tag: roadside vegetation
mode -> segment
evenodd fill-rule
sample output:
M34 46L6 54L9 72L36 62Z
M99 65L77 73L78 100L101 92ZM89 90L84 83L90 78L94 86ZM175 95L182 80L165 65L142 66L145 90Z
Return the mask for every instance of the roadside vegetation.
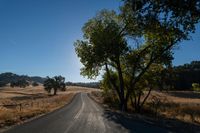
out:
M200 84L198 83L193 83L192 86L193 91L195 91L200 92Z

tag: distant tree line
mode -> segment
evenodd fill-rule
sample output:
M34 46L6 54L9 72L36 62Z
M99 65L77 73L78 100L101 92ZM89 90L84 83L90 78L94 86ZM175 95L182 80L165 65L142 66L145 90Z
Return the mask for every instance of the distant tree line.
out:
M174 79L173 83L174 85L174 89L179 90L192 90L192 85L193 83L200 84L200 61L193 61L189 64L186 64L174 67Z
M10 85L12 87L17 87L24 88L31 85L35 87L40 85L38 84L40 83L34 82L30 82L26 80L19 80L15 82L11 82Z
M84 87L93 88L97 88L98 89L100 85L100 83L98 82L92 82L86 83L80 82L76 83L70 82L66 82L66 85L69 86L77 86Z
M29 86L29 82L25 80L19 80L15 82L11 82L10 85L12 87L17 87L24 88L28 86Z

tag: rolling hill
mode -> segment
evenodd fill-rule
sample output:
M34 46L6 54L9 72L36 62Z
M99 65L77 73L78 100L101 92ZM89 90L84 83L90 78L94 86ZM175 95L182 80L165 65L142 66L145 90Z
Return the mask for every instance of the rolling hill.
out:
M44 78L37 76L33 76L33 77L25 75L19 75L9 72L5 72L7 73L1 73L0 76L0 86L14 82L21 81L19 80L24 80L30 82L35 82L43 84L43 83L45 79L46 78Z

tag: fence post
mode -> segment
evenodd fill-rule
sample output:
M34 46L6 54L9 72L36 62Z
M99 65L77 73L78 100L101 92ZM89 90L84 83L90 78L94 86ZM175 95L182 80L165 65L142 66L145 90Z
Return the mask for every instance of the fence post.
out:
M19 106L20 104L20 112L22 109L22 104L20 102Z

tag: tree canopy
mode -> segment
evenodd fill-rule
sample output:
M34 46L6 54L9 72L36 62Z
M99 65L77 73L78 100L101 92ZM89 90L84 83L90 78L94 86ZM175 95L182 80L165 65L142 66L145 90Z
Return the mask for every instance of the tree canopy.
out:
M145 101L139 101L142 94L146 87L149 92L145 99L149 96L151 90L157 86L156 80L159 80L162 72L165 68L170 68L172 64L173 54L172 50L176 45L183 40L190 39L190 33L195 31L195 25L200 21L200 10L199 1L195 0L177 1L174 2L165 0L164 1L152 0L124 0L124 4L120 8L121 10L119 14L115 13L114 11L102 10L93 18L87 21L83 27L84 39L75 41L75 50L83 66L81 70L81 74L90 78L95 78L103 69L105 73L104 80L106 77L105 83L109 84L108 87L117 93L121 111L122 110L127 110L127 103L133 96L135 100L135 109L139 110Z
M81 70L81 74L90 78L96 77L101 69L105 64L106 63L113 62L117 62L118 58L128 50L125 38L119 36L121 29L122 28L118 19L117 20L118 17L114 11L110 11L104 10L97 14L97 16L89 20L84 26L82 30L83 30L84 36L84 40L77 40L75 43L76 54L80 57L81 64L82 62L84 66Z

